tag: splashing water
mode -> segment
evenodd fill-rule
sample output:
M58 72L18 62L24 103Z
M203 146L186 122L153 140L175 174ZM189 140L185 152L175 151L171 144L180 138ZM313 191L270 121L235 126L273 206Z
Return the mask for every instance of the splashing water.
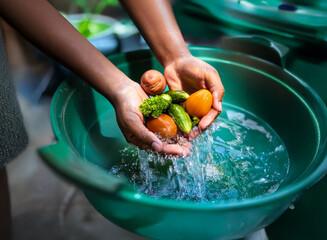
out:
M192 141L193 147L190 156L184 158L159 154L149 150L141 150L132 146L122 150L122 163L112 167L111 172L128 178L133 186L139 191L154 197L179 199L202 202L206 201L229 200L251 198L276 191L287 175L289 167L289 159L285 146L277 134L263 121L242 109L227 105L224 109L228 109L205 132Z

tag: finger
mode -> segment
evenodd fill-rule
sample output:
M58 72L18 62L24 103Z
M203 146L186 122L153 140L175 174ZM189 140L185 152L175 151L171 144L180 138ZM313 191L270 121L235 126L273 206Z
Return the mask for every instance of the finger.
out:
M173 68L166 68L164 71L164 73L168 86L170 90L182 90L182 84L180 79L176 71L175 72Z
M129 139L131 143L143 149L150 149L150 148L158 152L163 152L169 154L179 155L183 155L187 156L191 153L187 147L178 145L179 144L170 144L164 143L161 141L159 139L155 134L150 131L142 124L134 124L131 130L133 133L135 137L131 139Z
M130 138L129 137L128 142L131 144L138 147L138 148L143 150L148 149L152 149L152 147L147 144L140 143L140 140L134 136Z
M186 134L184 136L180 136L178 142L178 144L189 149L192 149L193 147L192 143L189 140L188 134L184 133Z
M181 144L183 145L173 144L163 143L163 147L162 150L156 152L160 152L168 154L175 155L188 156L190 153L190 143L188 144ZM134 136L128 141L132 144L140 148L141 149L151 149L156 151L153 147L147 144L143 143L135 136Z
M192 149L193 147L192 143L186 140L186 141L181 144L182 146L188 148L188 149Z
M140 148L141 149L153 149L151 145L142 141L142 139L141 141L138 135L137 137L134 133L130 132L127 136L126 134L125 137L128 142L129 143L134 145Z
M215 72L207 75L207 81L208 87L213 97L213 107L216 111L221 112L222 110L222 102L225 91L223 86L219 75L217 71L213 71Z
M142 88L138 90L140 101L143 102L144 100L149 98L149 96L145 93L143 89Z
M181 155L186 156L190 155L190 149L186 147L178 145L179 144L165 144L164 142L163 147L163 151L161 152L164 152L168 154Z
M199 128L202 129L206 129L216 118L216 117L221 113L212 108L200 121L199 124Z
M188 135L189 140L190 139L193 139L197 137L201 132L201 131L199 127L194 127Z
M218 97L218 106L216 110L219 112L222 112L222 103L225 92L225 90L223 86L222 87L222 83L219 88Z
M220 86L213 88L210 89L211 92L213 97L213 107L216 111L221 112L222 112L222 102L225 91L222 85L219 84ZM213 90L214 89L216 90Z
M147 129L141 121L137 121L139 122L134 122L130 129L130 130L133 134L135 137L132 139L128 139L129 141L138 146L144 148L151 148L158 152L161 152L163 148L163 144L157 136L152 132Z
M213 101L212 107L216 110L219 111L219 104L218 93L217 91L213 91L212 93Z

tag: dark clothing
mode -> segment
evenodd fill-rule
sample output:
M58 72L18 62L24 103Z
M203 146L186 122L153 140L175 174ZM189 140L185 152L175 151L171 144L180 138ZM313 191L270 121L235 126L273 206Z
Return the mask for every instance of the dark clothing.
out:
M0 169L2 169L8 162L14 158L26 147L28 140L26 132L24 126L21 111L17 99L14 85L10 76L9 69L6 52L4 46L1 29L0 30Z

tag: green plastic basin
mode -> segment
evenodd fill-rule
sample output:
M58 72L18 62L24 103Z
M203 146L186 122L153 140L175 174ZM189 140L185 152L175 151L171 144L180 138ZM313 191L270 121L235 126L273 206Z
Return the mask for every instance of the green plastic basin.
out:
M265 60L238 53L209 48L191 47L192 54L214 66L219 72L226 90L224 102L244 109L253 113L271 126L285 143L290 159L290 171L282 186L274 193L251 199L200 203L168 199L157 199L132 190L124 179L118 179L107 171L111 166L120 161L120 150L127 144L116 123L113 108L107 100L79 79L66 79L56 92L51 107L51 120L57 143L42 148L39 153L51 167L64 177L81 188L90 202L104 217L121 227L138 234L154 239L233 239L243 237L270 224L279 217L300 194L324 176L327 170L327 113L325 105L316 93L303 81L282 68ZM151 68L163 71L162 67L148 50L113 55L110 59L117 67L134 80L138 80L145 71Z

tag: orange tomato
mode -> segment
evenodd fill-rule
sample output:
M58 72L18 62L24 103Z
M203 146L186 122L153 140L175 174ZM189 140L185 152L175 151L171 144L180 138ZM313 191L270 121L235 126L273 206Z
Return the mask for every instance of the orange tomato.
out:
M161 114L158 118L150 118L147 123L147 128L151 131L158 134L162 137L164 138L168 138L173 137L177 135L177 127L174 121L170 116L165 114Z
M154 70L148 70L142 75L141 80L141 85L144 91L149 95L156 95L160 94L165 90L166 86L166 80L164 76L158 71Z
M186 110L191 116L201 118L207 114L211 108L212 106L212 96L211 92L205 89L202 89L194 93L189 96L185 103Z

